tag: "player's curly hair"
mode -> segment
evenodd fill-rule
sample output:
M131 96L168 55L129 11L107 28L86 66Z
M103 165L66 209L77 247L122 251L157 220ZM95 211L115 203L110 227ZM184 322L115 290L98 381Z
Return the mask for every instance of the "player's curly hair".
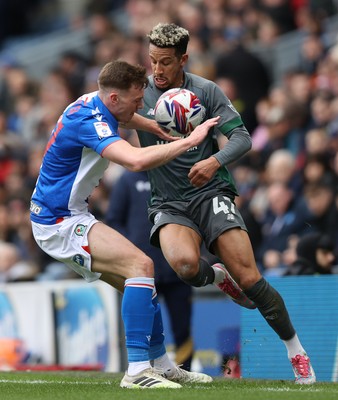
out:
M130 89L132 85L139 87L146 87L148 84L148 80L145 66L137 65L132 65L124 61L120 60L115 60L106 64L102 69L99 74L98 79L98 85L100 89L107 89L114 88L122 90L126 90Z
M147 36L151 44L161 48L175 48L176 56L181 56L186 53L189 40L189 32L185 29L173 23L160 23L155 26Z

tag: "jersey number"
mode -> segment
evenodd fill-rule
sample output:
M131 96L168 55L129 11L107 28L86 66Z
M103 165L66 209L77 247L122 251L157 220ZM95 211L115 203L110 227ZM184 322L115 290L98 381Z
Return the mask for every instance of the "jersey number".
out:
M220 202L218 197L213 198L213 208L214 214L217 214L221 212L228 214L231 212L232 214L236 214L235 208L234 204L230 201L230 199L224 196L223 197L223 198L225 201L220 200Z

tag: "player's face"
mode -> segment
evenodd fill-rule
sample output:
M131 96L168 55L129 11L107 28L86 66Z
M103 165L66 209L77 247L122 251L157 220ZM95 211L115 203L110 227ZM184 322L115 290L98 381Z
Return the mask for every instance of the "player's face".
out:
M144 88L140 88L133 86L128 90L120 90L115 93L111 95L111 100L113 104L114 109L112 110L115 117L119 122L126 123L130 121L134 114L136 112L143 107Z
M150 43L149 50L149 54L154 81L157 88L161 90L167 90L172 88L181 87L183 83L183 68L186 63L188 59L188 55L186 54L179 58L176 56L174 48L160 48Z

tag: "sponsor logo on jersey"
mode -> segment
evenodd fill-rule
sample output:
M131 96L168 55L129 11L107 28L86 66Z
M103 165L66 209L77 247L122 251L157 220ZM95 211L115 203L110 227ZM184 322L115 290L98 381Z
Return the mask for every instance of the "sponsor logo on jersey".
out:
M147 113L147 115L155 116L154 115L155 113L153 108L150 108Z
M84 259L82 255L81 254L77 254L73 256L72 260L77 264L81 266L84 266Z
M227 220L230 221L234 221L235 219L234 215L230 213L227 215Z
M82 224L78 224L75 228L75 230L74 231L77 236L83 236L86 230L87 226Z
M229 100L228 106L231 110L237 114L239 113L237 111L231 102Z
M161 218L162 214L162 212L160 212L156 214L154 218L154 224L157 224L158 223L160 218Z
M189 152L194 151L199 149L197 148L199 147L195 146L190 148L186 151Z
M112 132L109 126L106 122L94 122L94 126L97 133L100 139L104 138L112 135Z
M38 215L39 215L42 210L42 207L37 205L37 204L32 201L31 200L30 207L30 211L35 214Z

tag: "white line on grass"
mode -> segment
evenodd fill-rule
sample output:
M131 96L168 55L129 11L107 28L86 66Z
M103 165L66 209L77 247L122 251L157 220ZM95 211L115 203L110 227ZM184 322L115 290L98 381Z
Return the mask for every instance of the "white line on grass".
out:
M97 382L79 381L55 381L35 380L18 380L6 379L2 379L1 378L0 383L5 383L26 384L59 384L80 385L103 385L101 384L107 385L111 385L112 383L108 381Z

